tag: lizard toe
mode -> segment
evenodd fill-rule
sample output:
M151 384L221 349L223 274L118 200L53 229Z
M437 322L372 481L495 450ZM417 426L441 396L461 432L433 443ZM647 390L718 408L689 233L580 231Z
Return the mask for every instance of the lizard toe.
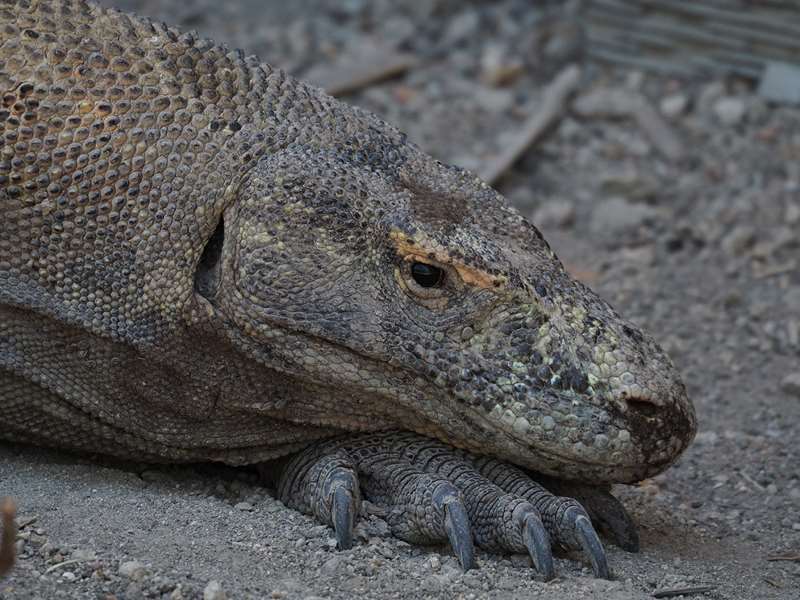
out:
M554 543L567 550L582 550L589 559L595 576L603 578L611 577L604 548L595 530L589 515L579 501L574 498L556 495L518 468L492 458L477 457L474 462L480 473L503 489L527 499L538 511L542 518L543 523ZM547 479L555 489L561 482ZM571 483L563 486L573 486ZM570 489L566 487L557 489Z
M353 532L355 517L359 513L361 497L358 477L351 458L341 449L335 449L329 453L326 448L317 448L313 447L294 456L280 471L278 482L278 497L286 505L308 514L312 514L323 523L333 526L338 548L343 550L352 547Z
M575 499L584 507L592 522L600 533L625 551L634 553L639 551L639 537L637 527L621 502L611 494L608 488L575 482L570 482L537 476L538 481L553 493Z

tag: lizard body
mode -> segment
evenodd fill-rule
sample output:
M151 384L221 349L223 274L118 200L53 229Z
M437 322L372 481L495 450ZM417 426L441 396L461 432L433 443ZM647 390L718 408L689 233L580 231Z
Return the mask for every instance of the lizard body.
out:
M394 128L373 115L344 104L254 58L148 20L74 0L10 0L0 7L0 438L151 461L216 461L247 465L324 446L337 437L389 430L412 431L473 453L492 456L555 477L599 484L635 481L664 470L686 448L695 431L694 411L674 366L656 343L583 285L571 280L540 234L497 193L470 173L431 159ZM331 452L367 452L361 444Z

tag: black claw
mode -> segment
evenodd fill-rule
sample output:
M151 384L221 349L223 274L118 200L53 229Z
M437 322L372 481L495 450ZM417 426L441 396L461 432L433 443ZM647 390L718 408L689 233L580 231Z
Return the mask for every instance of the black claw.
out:
M584 507L597 531L622 549L633 553L638 552L640 543L637 527L622 503L610 493L610 488L605 488L595 485L590 485L553 479L542 476L536 476L538 480L553 493L575 499Z
M339 486L334 490L331 514L336 537L338 549L343 550L350 549L352 546L354 519L354 504L353 497L350 491L343 486Z
M610 579L610 573L604 549L588 517L581 515L575 519L575 530L579 541L584 551L588 556L591 562L595 576L601 578Z
M534 513L529 513L525 519L523 527L523 540L531 558L536 568L545 580L550 580L554 578L555 574L550 539L540 518Z
M445 514L444 527L449 539L451 545L464 571L469 570L474 567L474 549L469 520L466 510L461 500L453 500L445 504L444 509Z

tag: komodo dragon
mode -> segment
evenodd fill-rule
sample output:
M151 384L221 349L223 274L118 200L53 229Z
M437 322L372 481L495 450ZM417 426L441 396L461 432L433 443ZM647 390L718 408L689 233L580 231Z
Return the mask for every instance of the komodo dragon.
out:
M597 576L609 577L606 556L590 519L631 550L637 536L624 510L607 492L609 482L635 482L665 470L685 449L695 433L695 414L677 371L656 343L583 285L571 279L540 233L492 189L468 171L433 160L393 127L366 111L350 107L258 60L158 23L77 0L3 0L0 11L0 438L152 462L218 461L233 465L262 464L284 502L333 526L340 548L349 548L362 497L382 506L394 535L415 543L450 542L464 569L473 565L473 544L494 551L528 552L543 578L554 577L551 545L586 551Z

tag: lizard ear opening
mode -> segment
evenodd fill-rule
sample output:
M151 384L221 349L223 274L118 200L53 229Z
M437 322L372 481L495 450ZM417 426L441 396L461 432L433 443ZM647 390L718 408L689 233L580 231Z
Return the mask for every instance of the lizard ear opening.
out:
M216 294L221 277L222 254L224 239L224 221L221 217L219 222L213 233L207 242L204 248L196 269L194 280L194 286L196 291L201 295L207 299L212 299Z

